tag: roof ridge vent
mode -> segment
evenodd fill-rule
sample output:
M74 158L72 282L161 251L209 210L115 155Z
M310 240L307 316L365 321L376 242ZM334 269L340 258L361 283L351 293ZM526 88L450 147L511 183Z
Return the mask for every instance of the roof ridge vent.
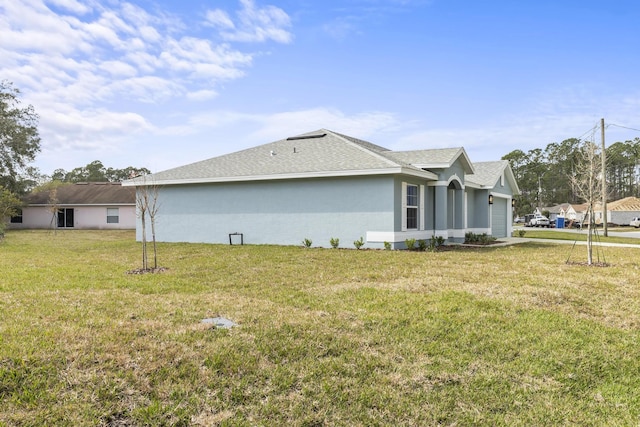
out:
M299 140L310 139L321 138L327 135L326 133L318 133L320 134L305 135L293 136L285 139L289 141L294 140Z

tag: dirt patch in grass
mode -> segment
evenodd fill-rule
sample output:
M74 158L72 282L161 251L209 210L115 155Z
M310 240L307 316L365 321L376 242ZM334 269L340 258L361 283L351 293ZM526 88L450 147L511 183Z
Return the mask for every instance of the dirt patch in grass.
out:
M149 274L162 273L168 270L168 268L164 267L155 267L157 268L135 269L126 271L126 274Z

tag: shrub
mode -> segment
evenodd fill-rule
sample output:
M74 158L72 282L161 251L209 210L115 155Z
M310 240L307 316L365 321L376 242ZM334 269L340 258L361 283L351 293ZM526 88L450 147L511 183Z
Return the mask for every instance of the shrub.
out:
M391 243L386 241L382 244L384 244L384 249L387 250L391 250Z
M364 244L364 241L362 235L359 240L354 241L353 243L355 247L355 248L359 250Z
M409 250L414 250L416 241L416 239L412 238L408 239L406 239L405 242L406 248Z
M330 241L331 247L335 249L338 248L339 244L339 238L330 238Z
M517 231L519 237L521 237L521 238L525 236L526 232L526 230L524 230L520 229L519 231L518 229L518 233Z
M421 239L419 240L418 241L418 250L421 251L425 251L427 247L427 243L426 240L422 239Z
M303 246L306 248L310 248L312 244L312 240L307 238L305 238L302 242Z
M464 243L469 244L474 242L477 240L477 236L472 232L466 232L465 235L465 239Z
M487 245L496 240L496 238L485 233L481 234L482 235L475 234L471 232L467 232L465 235L465 244L474 244Z

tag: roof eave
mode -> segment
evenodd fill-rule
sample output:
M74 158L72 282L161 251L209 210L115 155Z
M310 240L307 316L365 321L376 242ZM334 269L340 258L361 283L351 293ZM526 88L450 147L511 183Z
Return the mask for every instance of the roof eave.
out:
M122 186L175 185L200 184L214 183L237 182L302 179L358 176L387 175L400 174L414 176L436 181L437 176L429 171L425 171L400 166L391 168L336 171L326 171L262 175L254 175L223 177L200 178L188 179L176 179L158 180L142 182L135 182L135 180L123 181Z

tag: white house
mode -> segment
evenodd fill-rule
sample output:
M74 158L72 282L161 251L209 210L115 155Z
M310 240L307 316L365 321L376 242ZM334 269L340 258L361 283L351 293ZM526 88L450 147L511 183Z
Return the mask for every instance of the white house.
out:
M136 212L135 193L131 188L123 187L120 183L106 182L93 182L64 185L54 190L45 191L29 194L23 198L23 206L18 215L10 219L9 229L36 229L47 228L70 229L136 229Z

